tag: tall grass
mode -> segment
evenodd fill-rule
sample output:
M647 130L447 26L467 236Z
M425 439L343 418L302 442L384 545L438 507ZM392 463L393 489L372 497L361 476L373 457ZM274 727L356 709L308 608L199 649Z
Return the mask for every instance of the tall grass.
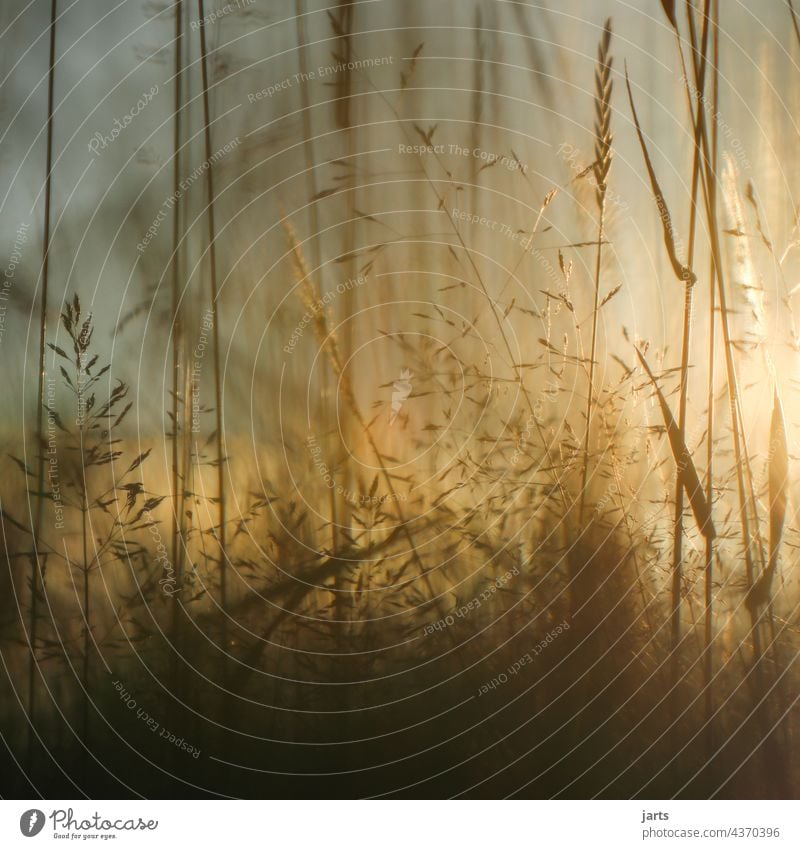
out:
M698 92L696 114L692 114L693 104L687 79L686 89L690 118L693 126L694 148L691 183L689 237L687 260L689 268L693 267L697 218L697 204L698 182L701 172L702 154L700 138L701 129L705 121L704 105L706 70L706 53L708 30L706 17L703 33L701 54L699 58L692 52L695 88ZM684 469L679 467L676 474L672 576L672 600L673 608L672 623L673 681L677 680L678 671L677 665L681 626L682 563L683 557ZM682 438L687 439L686 426L694 288L694 281L688 278L684 283L684 304L681 355L678 425ZM682 68L686 77L686 68L681 45L679 28L676 19L673 23ZM694 30L694 9L687 5L686 9L690 31ZM706 544L714 544L709 539Z
M170 484L172 500L171 523L171 563L176 579L176 590L172 595L170 632L173 646L170 655L170 676L173 686L177 685L180 665L178 656L182 646L182 626L181 595L183 591L183 566L185 559L183 527L186 484L183 446L187 438L184 419L186 406L183 325L183 288L182 277L184 266L182 255L184 250L183 227L183 204L180 197L173 212L172 230L170 327L171 339L171 455ZM183 54L184 48L184 0L174 0L174 51L173 150L172 187L173 195L177 196L183 175L183 127L182 113L184 106Z
M217 538L219 551L218 555L222 636L221 641L223 649L227 650L228 612L227 564L227 529L224 438L224 419L220 349L221 341L217 255L217 235L214 206L216 198L213 177L211 115L209 96L208 54L206 36L205 6L203 0L198 0L198 4L203 112L205 159L209 164L206 170L207 200L208 246L211 312L213 325L213 357L216 428L215 432L218 514Z
M220 324L220 261L232 229L219 227L219 168L207 168L202 238L186 233L188 199L175 204L170 253L170 383L164 402L171 418L170 451L148 423L146 404L135 458L123 453L134 431L125 414L136 400L93 359L103 319L88 316L76 297L62 312L62 330L71 345L50 333L41 312L41 344L62 364L66 402L38 410L39 473L14 460L26 483L38 481L37 519L25 524L3 496L3 520L18 541L12 554L59 565L47 596L50 627L39 620L42 595L32 594L28 716L56 758L79 764L82 790L173 794L177 787L230 795L791 795L795 720L787 713L798 636L792 631L792 583L779 581L779 568L792 569L798 529L791 513L793 418L780 358L766 358L764 340L737 340L749 317L737 312L722 238L744 239L743 215L733 228L721 222L719 199L736 202L757 219L755 231L765 246L768 224L752 188L745 194L752 210L740 202L736 174L719 181L720 122L711 119L722 97L719 3L662 3L679 73L671 84L687 103L685 155L674 164L686 178L687 214L674 219L676 184L648 132L652 119L635 76L624 75L632 124L615 120L612 20L605 20L595 62L592 163L572 162L567 182L550 178L526 136L501 135L503 72L491 71L498 36L488 32L484 9L469 9L472 80L468 92L448 88L448 121L431 120L431 87L441 46L406 29L392 31L398 61L380 86L364 60L371 11L339 2L334 10L311 9L298 0L287 67L309 81L321 43L345 69L315 89L312 82L284 87L268 103L271 132L292 134L287 165L247 170L247 187L267 171L282 221L258 228L274 262L256 286L248 270L231 272L229 292L248 297L240 336L228 346L233 381L241 381L248 324L265 326L262 361L246 361L259 385L253 436L231 421L225 438L221 351L234 314ZM672 279L663 288L665 337L680 329L678 351L645 338L656 327L637 309L635 332L601 333L601 322L630 287L602 294L612 258L624 272L640 273L627 227L619 227L623 169L610 167L624 132L644 178L636 222L654 224ZM193 478L187 365L187 254L202 243L214 322L214 488L218 508L201 517ZM212 158L215 54L199 0L199 59L195 66L182 2L175 2L172 192L190 169L190 93L197 90L205 159ZM57 421L71 522L64 538L43 526L44 415ZM153 736L106 682L110 674L152 719L198 747L202 762ZM523 25L521 51L541 78L546 60L536 45L546 25L514 8L507 17ZM390 420L386 370L408 368L415 375L400 416ZM747 405L758 389L748 382L769 371L773 407L764 428ZM452 138L476 149L509 148L492 166L440 150ZM34 671L65 699L35 713ZM243 135L265 161L276 145L266 131ZM368 279L357 289L338 292L335 284L359 271ZM31 766L46 786L63 787L42 761ZM152 452L167 457L163 479L150 476ZM310 420L322 435L318 455L305 441ZM128 791L91 764L131 779ZM133 766L117 735L144 756ZM768 249L785 291L780 250ZM491 30L507 26L503 9L492 12ZM769 429L764 481L756 473ZM456 209L484 215L484 224L456 216ZM167 593L165 569L174 567L176 591ZM386 346L364 357L356 342ZM289 405L263 401L287 389ZM59 717L75 718L75 741ZM254 279L269 265L256 254ZM692 339L708 325L708 346Z
M598 49L597 64L595 75L595 121L594 176L596 188L595 194L598 213L597 244L594 281L594 299L592 317L586 412L586 426L579 512L579 525L583 527L583 522L588 474L592 416L595 396L594 375L597 352L597 336L600 301L602 254L606 208L607 182L612 158L611 107L612 80L611 75L613 60L610 54L611 32L611 20L607 19Z
M46 157L45 164L40 307L39 322L39 351L36 432L37 468L37 500L31 560L30 595L30 614L28 635L30 650L28 665L28 762L31 762L36 731L36 695L38 620L39 614L38 605L40 592L44 592L44 572L39 546L41 531L45 474L44 430L43 426L44 420L47 322L49 302L52 177L53 163L53 129L57 0L51 0L49 34L49 67L47 80Z
M713 752L715 743L714 726L715 709L713 684L714 670L714 543L713 539L707 538L705 546L704 569L704 600L705 604L704 627L704 679L706 735L706 751L709 758ZM714 443L712 436L714 432L714 388L716 349L716 304L715 265L712 257L709 262L708 354L707 358L708 372L706 431L706 496L709 506L713 511L714 495L714 475L713 471ZM719 0L713 0L711 26L713 35L712 86L712 106L716 114L719 102ZM711 136L711 169L716 172L718 165L718 124L713 122Z
M311 254L313 267L317 269L324 286L319 209L316 199L319 194L315 165L316 160L311 105L308 86L303 86L301 90L302 121L304 140L304 160L308 190L308 196L312 199L309 205L309 216L312 235L311 242ZM300 73L306 78L309 71L307 35L307 12L304 0L296 0L295 13L297 34L299 67ZM330 381L328 371L324 369L321 378L321 390L324 406L324 431L327 435L328 455L336 465L334 458L339 455L339 447L330 418L330 406L327 402L331 395ZM339 515L336 490L330 489L329 496L331 551L337 551L339 544Z
M357 5L345 0L338 0L335 10L327 12L331 31L335 37L335 49L330 53L333 59L344 64L347 68L336 78L332 106L335 126L343 139L344 160L347 164L344 187L344 212L342 225L342 257L354 257L341 266L349 276L353 276L355 267L356 223L356 192L355 167L356 141L352 128L355 105L354 92L354 75L348 68L354 57L354 33ZM341 326L340 339L343 357L349 358L354 351L354 335L353 322L345 319L355 314L355 293L348 292L345 296L342 311L345 320ZM343 623L348 617L346 603L347 579L340 572L335 579L335 603L336 619ZM348 505L344 499L335 512L340 518L341 527L347 531L350 522ZM332 432L340 432L343 423L346 438L349 430L347 423L333 420L326 423ZM352 479L347 463L341 466L337 463L337 472L349 484ZM334 436L331 440L331 448L337 455L343 452ZM340 648L346 649L343 641ZM316 203L316 195L311 201Z

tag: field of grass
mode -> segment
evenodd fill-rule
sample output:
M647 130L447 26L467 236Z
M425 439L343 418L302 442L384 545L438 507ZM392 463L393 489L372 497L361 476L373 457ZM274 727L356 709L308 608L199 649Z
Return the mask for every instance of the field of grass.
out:
M268 4L259 0L217 8L180 1L137 4L92 22L54 0L50 11L3 13L4 39L17 38L0 92L6 118L0 342L8 382L0 497L3 567L0 571L0 790L5 797L251 797L796 798L800 786L797 550L798 347L794 315L800 234L796 200L800 25L791 1L763 13L711 0L571 3L557 7L511 2Z

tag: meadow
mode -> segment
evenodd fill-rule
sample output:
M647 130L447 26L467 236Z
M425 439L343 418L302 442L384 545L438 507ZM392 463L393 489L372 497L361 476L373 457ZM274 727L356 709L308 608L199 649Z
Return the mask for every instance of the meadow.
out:
M53 0L49 18L28 8L4 11L4 109L0 332L6 382L0 509L3 537L0 600L2 795L10 797L796 798L799 786L798 727L798 396L796 155L800 25L792 0L762 13L712 0L540 4L335 2L125 3L98 18Z

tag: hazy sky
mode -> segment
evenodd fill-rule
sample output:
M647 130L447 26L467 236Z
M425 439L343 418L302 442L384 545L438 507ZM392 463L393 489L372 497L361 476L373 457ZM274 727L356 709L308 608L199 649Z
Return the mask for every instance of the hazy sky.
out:
M677 68L674 38L657 1L532 4L505 2L393 2L370 0L355 4L355 49L359 57L392 60L355 79L355 145L362 176L409 174L412 164L397 153L397 132L375 86L398 104L399 78L416 46L424 43L403 109L447 143L469 142L477 55L487 91L481 115L484 146L505 155L511 149L530 166L530 184L524 187L509 174L496 176L496 193L480 202L512 225L526 226L519 200L535 208L549 185L568 186L572 173L557 152L563 142L577 147L583 166L591 161L593 62L602 23L610 15L614 23L616 156L610 180L621 201L612 234L617 252L627 257L623 268L610 270L626 282L626 297L616 299L616 326L642 319L635 309L641 297L652 301L646 332L667 341L671 331L661 318L663 259L656 212L645 179L620 75L627 60L645 130L679 230L687 222L690 142L685 133L686 103ZM107 4L58 2L55 93L51 304L56 311L63 292L78 290L92 305L108 352L117 319L143 303L165 273L172 224L165 219L142 255L136 249L172 192L173 11L157 2ZM262 338L267 317L289 290L283 236L275 226L281 204L290 211L308 203L300 100L295 3L254 2L221 14L207 29L216 71L212 100L214 150L239 137L239 144L216 165L221 264L225 281L223 333L237 328L228 366L235 371L239 349L247 350L245 374L251 375L251 350ZM763 194L773 200L766 222L777 245L787 240L797 174L795 162L769 147L778 139L795 150L797 103L789 12L783 3L725 3L723 7L721 139ZM41 254L49 2L5 2L0 11L2 39L2 241L8 257L19 222L30 222L28 241L16 277L1 347L15 364L6 374L12 391L18 394L26 337L30 354L36 343L27 326ZM115 367L138 383L162 373L169 342L165 321L152 314L133 323L114 340ZM336 96L336 72L306 84L315 142L317 188L330 186L336 174L321 162L343 154L343 138L332 131L329 98ZM203 162L197 28L187 27L187 88L185 174ZM306 18L310 69L330 66L335 44L324 5L311 2ZM363 189L358 200L368 213L424 193L417 186ZM194 274L185 292L191 323L207 308L206 279ZM320 204L321 227L333 228L322 242L326 255L340 249L336 226L341 207ZM580 239L573 211L551 210L558 238ZM190 268L200 259L205 239L202 218L187 241ZM190 221L200 212L205 184L200 177L186 193ZM406 230L435 228L433 221L408 215ZM169 298L162 280L156 311L162 317ZM472 243L492 248L491 235L478 232ZM512 195L510 211L503 212L503 194ZM225 8L206 5L206 14ZM523 18L533 38L524 36Z

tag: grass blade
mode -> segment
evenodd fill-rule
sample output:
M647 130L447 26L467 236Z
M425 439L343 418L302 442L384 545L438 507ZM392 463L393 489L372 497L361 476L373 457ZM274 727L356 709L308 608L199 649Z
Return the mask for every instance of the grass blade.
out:
M788 483L788 452L786 430L782 406L776 386L770 430L769 495L769 523L770 531L768 571L774 573L779 549L782 538L787 509Z
M674 459L683 476L685 490L701 533L708 539L716 538L716 534L709 505L704 494L696 468L680 431L669 407L643 355L637 347L637 355L655 390L661 409Z
M637 134L643 154L653 193L655 197L663 229L665 244L670 262L677 278L680 282L692 283L696 282L696 277L690 269L681 263L677 256L672 221L666 202L650 158L635 108L629 79L626 66L625 76L630 105Z

